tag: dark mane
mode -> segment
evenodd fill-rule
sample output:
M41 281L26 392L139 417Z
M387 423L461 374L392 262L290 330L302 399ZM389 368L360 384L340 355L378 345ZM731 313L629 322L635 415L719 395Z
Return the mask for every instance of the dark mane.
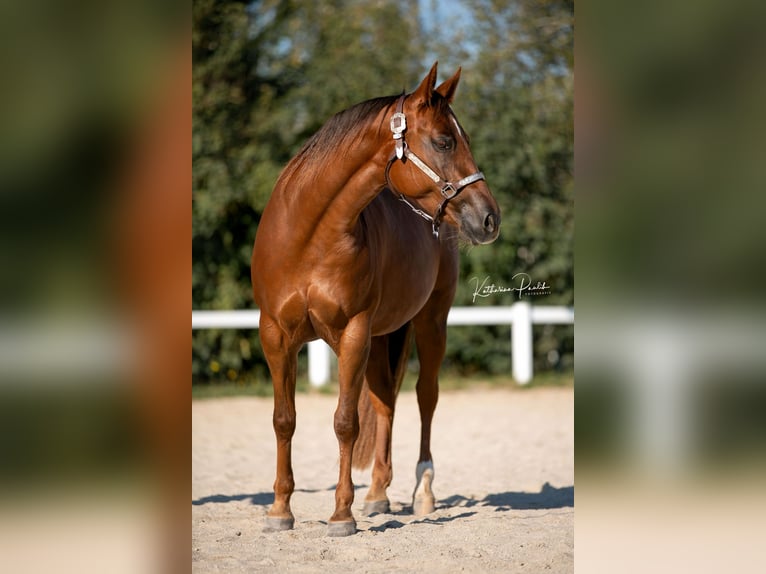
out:
M364 131L381 110L393 104L400 95L380 97L368 100L352 106L332 116L314 135L310 137L300 150L289 162L280 176L279 181L292 177L299 168L306 172L316 172L310 169L312 165L325 163L339 148L346 149L354 145L353 139Z

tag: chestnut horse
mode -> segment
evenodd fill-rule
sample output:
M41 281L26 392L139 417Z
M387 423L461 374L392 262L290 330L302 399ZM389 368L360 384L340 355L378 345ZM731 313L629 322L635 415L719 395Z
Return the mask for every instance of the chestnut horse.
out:
M391 433L396 397L406 367L413 330L420 363L417 392L422 428L413 510L419 515L434 510L433 467L430 446L431 423L438 396L438 372L445 352L447 315L455 294L458 275L458 236L474 245L492 242L499 235L500 211L470 153L469 140L450 108L461 71L435 88L436 63L414 93L368 100L335 115L307 142L281 173L258 227L251 267L254 296L260 310L260 337L274 385L273 424L278 444L274 502L268 513L266 530L289 530L295 525L289 502L294 489L290 444L296 424L295 395L297 352L307 342L322 337L338 356L339 398L333 421L341 456L334 511L328 523L328 536L344 536L354 533L352 467L365 468L375 456L371 484L363 512L388 512L386 490L392 480Z

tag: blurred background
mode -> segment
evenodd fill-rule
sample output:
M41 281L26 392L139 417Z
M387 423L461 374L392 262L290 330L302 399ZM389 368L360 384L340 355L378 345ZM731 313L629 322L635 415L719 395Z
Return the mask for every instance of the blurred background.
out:
M766 7L762 2L582 2L578 7L576 55L577 286L578 301L575 442L577 494L576 570L586 572L761 572L766 564L760 525L766 505L766 316L764 260L766 202L764 168L766 72L766 37L761 33Z
M189 247L191 162L188 153L191 107L188 9L176 2L106 0L98 3L6 2L0 8L0 317L0 572L158 572L188 563L188 536L177 537L173 525L180 508L187 528L189 439L188 378Z
M474 300L472 278L510 287L516 273L527 273L534 281L546 281L551 293L532 302L547 305L573 305L573 3L565 1L361 1L223 2L200 0L193 5L193 264L192 293L194 310L254 309L250 277L250 257L259 219L280 171L305 142L332 114L370 98L414 90L437 59L442 82L462 66L463 74L453 108L471 138L472 151L504 214L499 239L493 245L462 250L459 288L455 305L507 305L520 299L513 291ZM192 380L198 387L231 383L268 392L271 384L256 330L194 330L192 335ZM452 379L496 375L509 383L511 370L510 326L450 327L444 370ZM535 366L539 381L551 375L571 381L573 365L573 326L541 325L534 327ZM306 355L300 355L304 375Z

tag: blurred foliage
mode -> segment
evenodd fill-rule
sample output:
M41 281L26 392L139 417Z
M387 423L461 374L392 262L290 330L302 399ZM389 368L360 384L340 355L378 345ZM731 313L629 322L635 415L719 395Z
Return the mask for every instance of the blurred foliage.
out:
M365 99L414 89L433 61L439 59L443 78L461 64L465 73L453 108L471 137L474 155L500 204L503 218L500 239L492 245L464 250L456 304L510 305L519 295L507 293L473 301L473 277L507 287L518 283L512 279L519 272L550 285L550 294L532 301L539 304L573 304L573 69L573 2L520 0L502 3L474 0L462 5L460 33L424 33L424 29L452 30L449 11L430 9L427 19L417 3L401 1L381 2L370 0L228 2L195 0L193 7L193 267L192 292L194 309L252 309L249 261L258 221L280 171L298 149L332 114ZM265 381L268 375L256 332L229 330L193 331L193 381ZM508 327L461 327L450 331L446 364L461 373L509 373L510 331ZM535 327L536 368L572 368L573 326Z

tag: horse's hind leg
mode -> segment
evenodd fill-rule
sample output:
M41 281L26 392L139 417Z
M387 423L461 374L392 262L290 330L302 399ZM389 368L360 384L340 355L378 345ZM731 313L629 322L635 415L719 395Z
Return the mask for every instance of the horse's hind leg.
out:
M267 515L265 528L266 532L293 529L294 518L290 508L290 499L294 489L294 481L291 460L291 441L294 433L296 421L295 402L295 391L297 351L275 322L262 314L260 325L260 334L263 350L269 366L273 382L274 397L273 423L277 444L277 456L276 479L274 485L275 500Z
M367 392L372 411L364 415L375 418L370 423L374 432L372 448L374 457L371 486L365 498L363 514L368 516L374 513L389 513L389 501L386 494L386 490L392 479L392 470L390 452L390 441L395 399L391 372L388 359L388 340L386 336L372 337L369 358L365 376L368 387L361 392Z
M386 492L393 478L391 447L391 437L396 398L404 375L409 354L412 329L409 323L397 331L383 336L373 338L366 374L368 386L369 400L374 411L366 416L375 416L374 461L371 486L366 497L363 512L366 516L375 513L388 513L391 507Z
M432 420L438 399L438 374L446 349L446 312L432 313L426 308L414 319L416 342L420 366L420 370L416 389L421 421L420 453L416 470L416 486L413 496L413 513L420 516L433 512L435 508L435 499L432 489L434 470L430 446Z

